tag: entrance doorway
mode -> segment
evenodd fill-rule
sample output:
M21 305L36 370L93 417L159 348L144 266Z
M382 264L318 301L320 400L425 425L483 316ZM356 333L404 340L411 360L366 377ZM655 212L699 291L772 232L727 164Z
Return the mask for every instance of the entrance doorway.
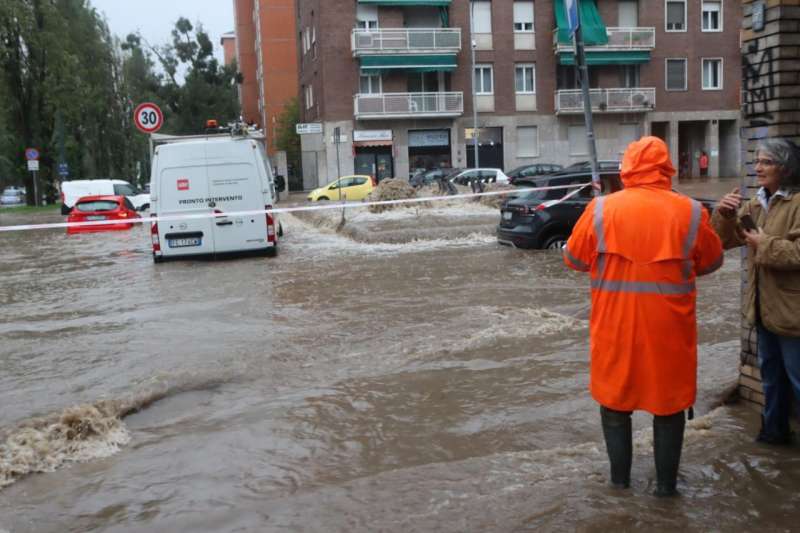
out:
M493 168L504 169L503 133L503 127L490 127L488 128L480 128L478 137L479 163L481 168ZM465 130L467 162L468 167L475 167L475 162L473 129L469 128Z
M378 181L394 176L393 165L392 146L381 146L379 147L355 147L356 151L354 165L354 173L373 176Z
M687 178L700 177L699 160L702 150L708 154L709 150L706 144L707 121L683 121L679 123L678 139L679 155L679 161L688 168L688 172L682 177Z

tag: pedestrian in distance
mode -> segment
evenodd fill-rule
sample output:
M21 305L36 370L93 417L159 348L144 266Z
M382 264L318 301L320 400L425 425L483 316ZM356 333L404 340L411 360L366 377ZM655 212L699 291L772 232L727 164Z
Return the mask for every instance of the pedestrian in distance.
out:
M720 239L711 227L706 209L698 202L671 190L672 178L675 172L666 143L655 137L645 137L629 145L623 157L621 172L624 190L592 200L578 221L564 249L564 261L569 268L591 273L590 358L590 392L600 406L601 423L609 459L612 487L629 488L632 462L632 411L643 410L653 414L653 442L656 473L656 497L677 495L677 480L686 420L684 412L695 403L697 382L696 277L713 272L722 265L723 255Z
M761 141L755 153L754 165L759 191L745 202L738 188L721 198L712 218L712 224L718 232L726 249L746 245L748 249L747 283L743 294L743 313L748 323L757 328L757 351L765 402L762 412L762 425L756 441L769 444L784 445L791 444L790 416L792 396L800 401L800 149L785 138Z
M709 157L705 151L701 151L698 162L699 164L700 174L702 178L708 175Z

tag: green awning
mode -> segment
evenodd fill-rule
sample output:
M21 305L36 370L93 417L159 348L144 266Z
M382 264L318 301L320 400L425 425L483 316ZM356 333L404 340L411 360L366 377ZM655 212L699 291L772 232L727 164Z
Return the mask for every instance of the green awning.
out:
M650 51L611 51L603 50L601 51L586 51L586 59L587 65L627 65L648 63L650 60ZM559 55L559 62L563 65L575 65L574 52L561 52Z
M358 0L358 4L368 4L388 6L448 6L451 4L451 0Z
M595 0L579 0L579 14L584 44L588 46L595 45L603 45L608 43L608 37L606 32L606 28L599 13ZM564 0L554 0L556 21L558 32L558 42L564 44L572 44L572 39L569 33L569 26L564 4Z
M413 72L450 71L455 70L457 66L455 54L428 55L424 54L416 55L371 55L360 57L362 73L378 73L383 71L401 69Z

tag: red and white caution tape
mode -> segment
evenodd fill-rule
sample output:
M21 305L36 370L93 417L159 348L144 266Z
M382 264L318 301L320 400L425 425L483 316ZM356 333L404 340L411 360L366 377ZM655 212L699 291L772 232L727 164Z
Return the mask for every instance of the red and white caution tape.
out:
M558 204L572 197L586 187L592 186L588 183L534 188L523 188L508 190L452 195L364 202L325 203L305 206L266 209L220 213L209 212L155 217L146 217L127 219L37 224L30 224L7 226L0 226L0 233L39 230L129 224L142 224L156 222L167 222L183 220L213 218L222 218L238 216L251 216L260 215L336 209L350 209L365 208L375 205L398 205L422 203L436 201L453 201L471 198L510 195L537 191L575 189L561 198L544 202L546 207Z

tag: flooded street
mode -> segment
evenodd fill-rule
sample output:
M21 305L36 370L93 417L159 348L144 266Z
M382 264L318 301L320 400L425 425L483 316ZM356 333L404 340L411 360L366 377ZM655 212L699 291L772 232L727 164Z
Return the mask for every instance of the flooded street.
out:
M496 244L497 211L468 202L374 213L348 209L345 229L335 232L339 213L282 215L285 236L277 257L152 264L148 228L67 237L62 229L0 234L0 432L5 443L0 465L0 529L12 532L154 531L185 532L250 531L451 532L645 529L655 531L797 530L800 472L798 448L771 448L753 443L759 414L741 405L719 406L739 375L739 251L728 251L723 269L698 281L699 381L696 419L688 424L679 481L682 498L664 501L654 498L651 416L636 414L632 491L618 492L607 487L608 468L597 406L588 393L588 278L565 268L559 254L514 249ZM715 183L690 186L691 193L715 198L737 184ZM62 434L57 446L40 439L48 431ZM2 226L24 222L3 214Z

